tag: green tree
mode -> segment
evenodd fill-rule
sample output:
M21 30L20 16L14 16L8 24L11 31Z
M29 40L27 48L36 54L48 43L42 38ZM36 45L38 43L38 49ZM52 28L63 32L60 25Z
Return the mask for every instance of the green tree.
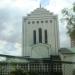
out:
M34 71L24 72L25 71L21 69L17 69L15 70L10 72L10 75L39 75L38 72Z
M62 11L63 16L63 20L65 20L67 24L68 34L71 36L69 37L75 38L75 3L74 3L71 8L64 8Z
M16 70L10 72L10 75L27 75L24 71L20 69L16 69Z
M33 71L28 72L28 75L39 75L38 72L34 71L36 72Z

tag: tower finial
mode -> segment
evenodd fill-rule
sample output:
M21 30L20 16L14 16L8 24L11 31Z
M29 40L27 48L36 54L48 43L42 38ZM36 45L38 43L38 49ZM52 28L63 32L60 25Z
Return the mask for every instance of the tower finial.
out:
M40 9L41 7L41 2L40 4Z

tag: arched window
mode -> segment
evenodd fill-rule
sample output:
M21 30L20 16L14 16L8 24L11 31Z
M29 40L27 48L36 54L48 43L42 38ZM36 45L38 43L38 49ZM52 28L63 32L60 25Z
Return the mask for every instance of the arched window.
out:
M33 43L36 44L36 31L34 29L33 34Z
M39 43L42 43L42 30L43 29L39 28Z
M45 43L49 43L48 42L47 30L45 30Z

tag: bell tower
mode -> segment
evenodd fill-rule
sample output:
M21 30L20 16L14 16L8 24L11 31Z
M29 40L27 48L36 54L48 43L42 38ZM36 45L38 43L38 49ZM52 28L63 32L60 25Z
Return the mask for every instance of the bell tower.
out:
M23 23L22 28L23 32L22 36L23 34L22 48L23 52L23 56L28 56L34 58L47 58L51 56L49 55L56 55L58 54L59 44L59 33L58 26L57 15L53 15L53 13L51 13L47 10L41 7L41 4L39 9L38 7L37 9L36 9L25 17L23 17Z

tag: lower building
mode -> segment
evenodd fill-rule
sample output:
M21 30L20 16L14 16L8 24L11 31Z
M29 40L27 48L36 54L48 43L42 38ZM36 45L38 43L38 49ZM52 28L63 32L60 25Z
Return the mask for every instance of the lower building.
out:
M63 75L75 75L75 48L71 48L69 49L65 48L61 48L59 51L59 54L61 58L61 61L63 61L62 65L62 69Z
M75 47L75 38L71 38L71 47Z
M40 58L34 59L36 58L31 58L17 57L13 57L9 56L9 58L7 55L7 58L8 60L4 62L0 62L0 74L3 75L8 75L13 71L17 69L20 69L24 71L25 72L35 72L39 75L51 75L49 74L53 75L57 75L55 74L60 75L64 74L62 72L62 64L57 62L52 61L55 60L60 61L61 60L59 56L52 56L49 58ZM22 61L24 62L21 62Z

